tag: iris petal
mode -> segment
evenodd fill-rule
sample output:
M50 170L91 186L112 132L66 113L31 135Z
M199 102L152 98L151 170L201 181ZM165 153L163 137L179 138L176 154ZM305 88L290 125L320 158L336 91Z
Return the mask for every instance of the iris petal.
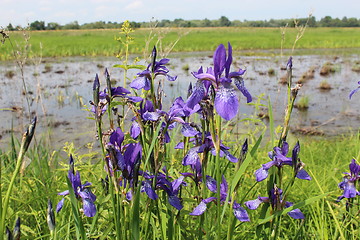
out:
M194 88L192 93L186 103L186 106L190 108L191 109L193 109L195 105L199 103L204 97L205 95L205 91L202 83L199 79L196 84Z
M257 183L258 182L265 180L268 176L268 169L267 169L263 167L259 168L255 173Z
M147 78L146 76L141 76L136 78L130 83L130 87L138 90L144 88L144 90L150 90L150 82Z
M252 101L252 97L251 95L246 88L244 84L244 82L243 78L239 77L236 77L234 81L234 82L237 87L247 99L247 103L251 102Z
M254 200L250 200L246 202L245 203L245 204L249 209L254 210L258 208L261 203L263 203L263 201L262 201L258 198Z
M206 176L206 185L210 191L216 193L217 191L217 183L215 179L209 176Z
M83 199L83 207L84 213L87 217L91 217L95 216L96 212L96 207L92 200L87 198L85 199Z
M170 195L168 198L168 200L171 206L175 207L176 209L180 211L183 207L179 198L175 195Z
M238 111L239 106L238 99L233 88L230 85L226 84L226 86L222 85L216 93L214 104L217 112L222 118L226 120L230 120L234 117L235 117Z
M206 211L207 207L206 203L203 201L193 210L194 211L190 213L190 215L197 216L201 215Z
M158 196L152 188L150 182L148 181L144 181L144 189L146 193L150 199L155 200L159 197Z
M196 129L191 126L189 125L191 124L185 123L187 124L183 124L182 127L181 132L183 135L183 136L187 137L191 137L195 136L198 132Z
M234 202L233 207L233 212L235 216L238 220L242 222L246 222L250 221L249 215L248 214L246 210L242 207L238 203Z
M198 153L199 147L195 147L190 149L189 150L187 154L184 158L182 162L182 163L184 166L189 165L195 165L196 163L196 162L200 161L200 156L199 158Z
M57 205L56 210L57 214L62 208L64 203L65 198L62 198Z
M307 180L311 180L311 178L309 174L303 169L302 169L297 173L296 177L300 179Z

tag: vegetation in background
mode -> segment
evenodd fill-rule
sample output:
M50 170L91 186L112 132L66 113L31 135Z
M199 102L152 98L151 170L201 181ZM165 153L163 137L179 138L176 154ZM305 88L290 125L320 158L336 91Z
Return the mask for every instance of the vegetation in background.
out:
M279 49L291 49L296 38L297 32L297 28L286 28L286 40L282 43L279 29L275 28L239 28L232 27L228 28L198 28L190 30L186 28L178 29L167 29L167 35L161 39L164 46L177 42L177 44L172 48L172 52L187 52L210 51L221 43L231 41L234 51L245 50L244 54L251 55L264 54L270 55L279 54ZM99 30L95 31L83 30L69 31L63 30L61 31L41 31L31 32L31 37L29 42L33 56L53 57L76 56L86 56L90 57L101 56L116 56L119 52L119 47L113 39L118 35L118 30ZM360 28L308 28L306 34L297 44L297 48L302 50L295 50L293 54L331 54L333 49L339 49L340 53L355 54L360 47ZM152 31L151 29L138 29L133 35L135 39L129 47L129 51L133 54L142 54L144 50L143 40L148 38ZM7 42L0 45L0 60L8 60L14 58L12 52L11 45ZM11 36L14 43L21 42L23 36L21 32L12 32ZM148 42L150 46L156 44L157 40L153 39ZM271 50L264 52L260 52L257 50ZM183 36L179 41L179 35Z
M172 20L163 19L163 20L156 21L157 27L178 27L182 28L195 27L273 27L282 27L286 25L290 27L295 27L294 19L281 19L259 20L229 20L226 16L222 16L218 19L212 20L206 18L201 20L186 20L179 18ZM42 21L37 20L29 24L31 30L55 30L78 29L120 29L123 23L114 22L96 21L98 22L79 24L77 20L64 25L53 22L46 23ZM353 17L333 18L330 16L326 16L318 20L313 16L309 18L299 18L297 22L301 25L306 25L309 27L360 27L360 19ZM148 28L152 26L152 22L139 22L131 21L130 24L132 28ZM13 26L10 22L7 28L10 31L16 31L20 26Z

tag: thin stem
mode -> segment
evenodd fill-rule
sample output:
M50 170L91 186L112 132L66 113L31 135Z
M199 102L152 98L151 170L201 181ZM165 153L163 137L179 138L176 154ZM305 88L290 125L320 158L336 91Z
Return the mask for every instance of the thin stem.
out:
M221 139L220 141L221 127L221 117L217 113L216 118L216 135L214 140L213 138L213 140L215 144L216 154L215 163L217 187L217 225L218 223L217 232L218 238L220 238L221 234L221 210L220 191L221 176L220 161L220 145Z

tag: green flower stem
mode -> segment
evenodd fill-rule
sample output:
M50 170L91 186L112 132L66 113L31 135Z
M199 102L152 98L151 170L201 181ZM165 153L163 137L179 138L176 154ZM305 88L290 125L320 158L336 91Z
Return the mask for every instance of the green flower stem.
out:
M107 75L106 78L106 80L108 92L109 99L108 106L107 110L109 119L110 127L110 129L114 129L114 124L113 117L111 111L111 107L112 95L111 91L112 87L111 86L111 82L110 75Z
M119 209L118 194L114 191L114 187L115 188L113 184L109 184L109 190L111 197L112 201L113 215L114 222L116 235L116 239L120 240L122 236L122 233L120 223L121 216L120 215ZM109 178L114 178L111 176L109 176ZM111 182L111 179L110 180Z
M97 129L99 141L100 146L104 159L106 158L106 154L103 142L102 124L101 118L102 117L100 117L96 119L97 127Z
M151 74L150 93L151 99L153 103L155 109L158 109L159 105L158 107L158 104L155 92L155 74L153 73Z
M216 134L214 139L213 137L213 141L215 146L216 154L215 163L215 167L217 186L217 225L218 223L217 232L218 238L220 238L221 234L221 211L220 192L221 177L220 160L220 144L221 124L221 119L220 115L216 114L216 130L215 128Z

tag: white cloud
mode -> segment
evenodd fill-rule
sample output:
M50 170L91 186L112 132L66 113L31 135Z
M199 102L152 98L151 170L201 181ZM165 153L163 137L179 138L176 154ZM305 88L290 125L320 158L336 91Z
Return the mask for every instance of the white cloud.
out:
M125 7L125 10L135 10L141 8L145 7L144 6L144 5L143 1L137 0L135 1L134 1L129 4Z

